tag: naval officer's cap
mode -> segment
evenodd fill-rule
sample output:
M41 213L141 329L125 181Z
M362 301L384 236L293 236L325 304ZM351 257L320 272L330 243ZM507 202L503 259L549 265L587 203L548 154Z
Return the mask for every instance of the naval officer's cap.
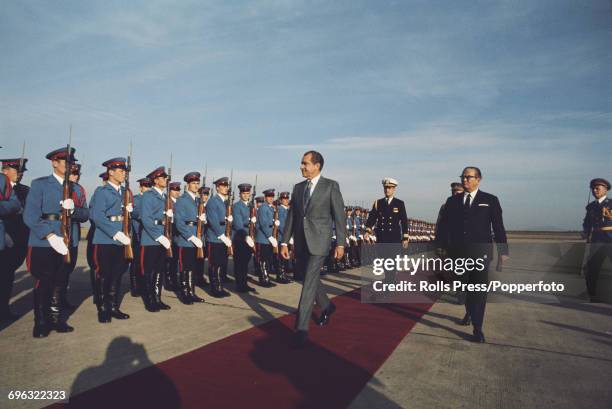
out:
M609 181L603 178L595 178L590 181L590 187L592 190L595 186L600 185L606 187L607 190L610 190L611 186Z
M382 181L382 185L385 187L389 186L394 187L396 187L398 184L397 180L393 178L387 177L385 177Z

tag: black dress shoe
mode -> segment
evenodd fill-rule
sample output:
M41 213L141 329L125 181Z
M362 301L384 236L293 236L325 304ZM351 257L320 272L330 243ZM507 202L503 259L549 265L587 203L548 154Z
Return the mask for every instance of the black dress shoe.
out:
M51 329L48 325L42 324L40 325L35 325L33 329L33 337L36 338L43 338L48 336L51 330Z
M484 343L486 342L485 339L483 332L480 330L475 329L473 332L472 341L472 342L479 343Z
M98 314L98 321L101 323L110 323L112 319L112 317L110 311L99 311Z
M334 304L330 302L330 303L326 309L322 311L321 315L317 323L319 326L323 326L328 324L330 319L330 316L335 312L336 308Z
M298 330L295 334L292 342L292 346L297 349L301 349L305 347L307 345L308 341L308 331Z
M122 320L127 319L131 318L130 317L129 315L120 311L118 307L114 307L111 311L111 316L114 318Z
M73 327L64 322L59 322L54 324L53 325L53 330L54 330L59 333L68 333L74 331Z
M466 313L464 317L459 323L459 325L465 326L469 326L472 323L470 315Z

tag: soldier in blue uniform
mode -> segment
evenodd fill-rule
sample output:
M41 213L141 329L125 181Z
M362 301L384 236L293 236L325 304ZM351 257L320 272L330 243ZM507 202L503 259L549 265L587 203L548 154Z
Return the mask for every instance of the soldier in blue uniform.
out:
M211 295L216 298L224 297L230 295L223 287L222 277L224 276L227 269L228 253L228 248L232 246L231 238L227 237L225 233L225 227L227 222L231 223L233 219L228 220L226 216L226 206L229 199L228 195L229 191L229 177L223 177L214 181L216 191L216 195L209 199L206 206L207 224L206 236L207 240L208 268L209 277L211 288Z
M131 214L131 219L132 245L134 258L130 264L129 272L130 276L130 293L132 297L138 297L142 295L140 289L142 285L139 279L140 263L140 258L138 257L140 253L140 246L142 225L140 220L141 202L142 196L144 193L152 188L152 182L147 178L142 178L137 181L139 185L140 194L134 195L133 199L134 203L133 204L134 210Z
M0 322L17 320L18 316L11 313L9 306L14 280L15 271L22 265L27 253L27 244L29 231L23 220L22 209L25 205L25 201L30 187L20 184L23 174L26 169L25 165L27 159L2 159L2 175L0 175Z
M88 265L90 268L90 274L92 274L92 285L95 278L95 265L93 257L93 252L94 248L93 243L93 239L95 231L95 225L91 217L91 210L95 197L95 189L94 193L91 198L89 203L90 215L89 223L90 223L89 229L86 237L87 243L87 248L86 252ZM105 171L100 174L99 177L101 180L101 186L105 186L108 180L108 173ZM94 299L94 305L96 302Z
M277 204L278 212L278 242L281 242L283 238L282 234L289 210L290 193L285 191L279 194L279 203ZM280 256L280 252L276 254L275 261L276 261L277 283L286 284L291 282L287 275L288 269L289 271L290 260L286 260ZM291 237L289 241L289 246L293 247L293 241ZM290 252L291 252L292 248L289 248Z
M274 268L274 247L278 248L278 241L273 237L274 219L274 204L275 189L268 189L263 192L265 202L258 208L257 215L256 234L257 258L259 277L259 284L264 287L270 287L274 286L269 277ZM280 222L277 222L280 226Z
M242 293L256 290L247 284L248 266L255 244L253 238L249 236L249 227L251 222L256 224L256 216L251 220L250 212L251 210L250 206L251 192L252 187L249 183L238 184L240 199L233 204L232 240L234 253L234 277L236 281L236 291Z
M361 252L363 240L362 227L361 207L355 206L352 221L354 229L354 235L352 231L348 233L354 236L352 250L352 265L355 267L361 267Z
M121 319L128 319L130 315L123 313L120 309L121 296L120 291L121 278L127 267L127 261L124 256L124 246L131 245L131 240L123 231L123 200L124 188L120 185L126 180L127 160L120 157L107 160L101 165L107 168L108 178L106 185L97 188L91 209L91 218L95 224L96 228L93 239L95 271L99 284L92 290L98 291L97 298L98 321L102 323L111 322L112 318ZM133 203L128 203L128 212L133 212Z
M54 289L51 304L51 312L62 309L69 310L73 310L77 307L68 302L67 297L70 276L74 270L78 259L78 247L81 237L81 223L86 222L89 218L89 211L86 198L86 193L83 187L78 183L81 175L81 165L74 163L72 167L69 177L71 183L72 199L76 207L82 210L75 213L71 219L72 227L70 236L77 239L72 241L73 245L70 246L70 263L64 263L65 269L59 281Z
M590 245L585 277L588 294L591 302L601 302L600 298L597 291L597 282L602 265L606 258L612 261L612 200L606 196L611 187L608 180L601 178L591 179L590 186L594 200L586 206L586 213L583 223L583 235Z
M174 239L178 234L173 218L172 230L171 228L173 240L172 243L172 258L166 258L166 263L163 280L165 289L171 292L180 291L180 287L178 282L179 278L178 279L179 272L178 247ZM173 211L177 200L181 195L181 182L170 182L170 193L172 209Z
M200 173L196 172L190 172L184 176L184 180L187 184L187 188L183 195L179 197L176 201L174 209L174 223L177 233L174 238L175 243L178 248L178 268L180 276L178 282L178 287L176 291L179 300L184 304L190 305L194 302L203 302L205 300L196 295L194 272L196 268L197 258L197 248L203 248L202 237L197 235L198 213L198 208L200 200L198 193L200 185ZM206 215L202 214L199 219L203 221Z
M69 253L69 249L64 242L61 230L61 213L65 210L72 213L74 217L80 218L84 209L76 208L74 202L71 198L63 200L63 187L64 179L68 174L66 159L73 161L75 149L60 148L49 153L46 158L50 160L53 168L52 175L33 180L31 188L27 198L23 216L26 225L30 228L29 245L27 260L28 268L35 279L33 294L34 298L34 320L33 337L38 338L47 337L52 329L58 332L70 332L75 329L61 320L57 312L52 313L50 308L53 291L64 270L64 261L63 257ZM76 237L72 237L71 246L77 245Z
M204 259L196 259L196 265L194 273L195 277L195 281L196 285L202 288L208 285L207 281L204 277L205 267L205 260L207 256L207 246L204 242ZM204 204L204 215L202 223L202 240L205 241L206 235L207 224L206 213L206 205L209 199L210 191L210 187L203 186L199 188L198 193L200 196L200 200L202 200Z
M341 270L350 269L354 267L352 263L352 254L354 247L356 239L355 235L352 233L354 232L353 225L353 218L352 216L353 212L353 208L349 206L345 207L346 219L346 225L347 233L346 250L343 257L341 265Z
M168 176L164 167L159 167L146 176L153 181L153 188L142 195L141 203L140 216L142 227L140 256L140 271L143 278L143 301L148 312L155 312L170 309L170 306L162 302L161 298L162 290L161 276L164 270L166 261L166 251L171 248L171 239L164 235L165 218L166 214L165 208L166 196L165 189L168 182ZM167 216L172 218L173 212L169 208Z

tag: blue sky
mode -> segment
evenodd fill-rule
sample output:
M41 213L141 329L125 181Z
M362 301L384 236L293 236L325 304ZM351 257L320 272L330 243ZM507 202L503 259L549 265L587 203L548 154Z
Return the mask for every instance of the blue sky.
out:
M4 1L0 6L0 133L0 156L20 156L22 141L27 140L28 172L24 181L50 172L44 154L66 143L70 123L78 158L83 162L83 185L92 192L105 159L126 154L131 139L134 147L134 179L167 162L173 151L175 176L208 166L210 176L228 175L233 167L237 182L250 181L259 173L260 190L270 187L288 189L300 179L298 166L302 151L317 148L326 158L324 174L340 182L347 203L368 205L381 194L380 180L388 175L400 180L397 196L406 201L409 217L432 220L464 165L478 165L484 173L482 189L500 196L507 228L579 228L591 177L612 178L612 7L610 1L509 1L358 1L158 2Z

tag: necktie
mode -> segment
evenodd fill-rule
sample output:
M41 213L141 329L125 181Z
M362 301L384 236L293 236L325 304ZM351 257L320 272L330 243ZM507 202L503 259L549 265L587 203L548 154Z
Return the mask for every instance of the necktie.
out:
M466 198L464 206L467 211L471 206L471 196L469 193Z
M310 180L308 180L307 187L304 193L304 198L303 202L304 204L304 208L308 207L307 206L311 195L312 183Z

